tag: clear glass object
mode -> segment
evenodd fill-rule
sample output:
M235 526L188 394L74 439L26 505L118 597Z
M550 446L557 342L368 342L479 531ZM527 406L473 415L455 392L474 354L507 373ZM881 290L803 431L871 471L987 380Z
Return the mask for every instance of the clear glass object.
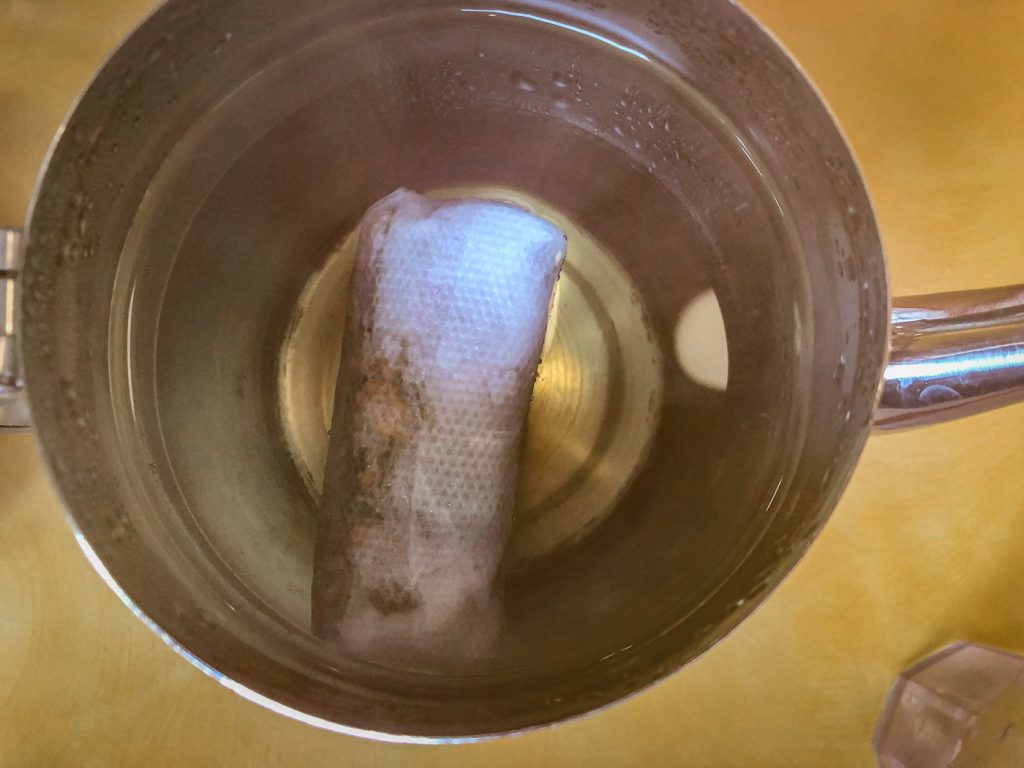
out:
M875 749L881 768L967 768L971 766L990 768L1024 765L1024 658L989 647L968 643L960 643L947 648L901 674L893 687L875 735Z

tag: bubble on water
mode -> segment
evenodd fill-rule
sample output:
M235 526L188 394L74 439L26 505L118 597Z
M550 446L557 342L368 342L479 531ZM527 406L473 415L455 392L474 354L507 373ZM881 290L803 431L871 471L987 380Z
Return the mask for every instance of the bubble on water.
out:
M537 90L537 85L535 81L520 72L514 72L511 76L512 83L519 89L527 92L531 92Z
M556 72L553 76L552 81L555 87L560 88L567 88L569 85L569 81L560 73Z

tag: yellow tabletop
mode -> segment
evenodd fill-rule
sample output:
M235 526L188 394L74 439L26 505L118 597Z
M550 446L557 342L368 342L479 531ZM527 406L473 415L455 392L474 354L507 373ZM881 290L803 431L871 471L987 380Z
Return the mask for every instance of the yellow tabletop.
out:
M1021 649L1024 639L1024 406L936 428L872 438L850 488L825 532L792 576L748 622L704 657L658 687L600 714L543 732L478 745L439 747L381 745L315 730L244 702L179 659L125 609L89 568L75 544L29 435L0 437L0 766L342 766L601 765L813 768L872 765L871 734L893 676L909 662L954 639L965 638ZM1024 3L1018 0L748 0L746 4L787 45L827 96L859 156L878 209L896 292L909 294L1024 281ZM152 0L0 0L0 223L21 223L36 173L51 136L74 97L104 56L153 4Z

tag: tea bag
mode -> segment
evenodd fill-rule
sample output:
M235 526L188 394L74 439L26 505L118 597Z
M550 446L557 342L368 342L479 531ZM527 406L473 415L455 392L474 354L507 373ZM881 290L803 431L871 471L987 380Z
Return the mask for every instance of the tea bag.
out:
M511 204L479 200L440 201L400 189L374 205L364 217L353 274L327 461L312 593L313 631L346 653L387 664L432 670L462 666L488 656L501 628L499 568L513 516L521 442L555 286L565 254L565 235L555 226Z

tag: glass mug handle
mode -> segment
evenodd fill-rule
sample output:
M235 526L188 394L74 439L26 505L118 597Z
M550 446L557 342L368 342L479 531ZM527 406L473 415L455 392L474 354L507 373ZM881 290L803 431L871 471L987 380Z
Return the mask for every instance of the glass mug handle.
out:
M20 268L22 231L17 228L0 228L0 432L27 430L30 426L30 419L21 376L19 354L17 347L15 306L17 281Z
M890 359L884 373L880 399L874 418L875 427L883 430L904 428L936 423L1014 403L1024 401L1024 284L1006 287L900 298L893 301Z

